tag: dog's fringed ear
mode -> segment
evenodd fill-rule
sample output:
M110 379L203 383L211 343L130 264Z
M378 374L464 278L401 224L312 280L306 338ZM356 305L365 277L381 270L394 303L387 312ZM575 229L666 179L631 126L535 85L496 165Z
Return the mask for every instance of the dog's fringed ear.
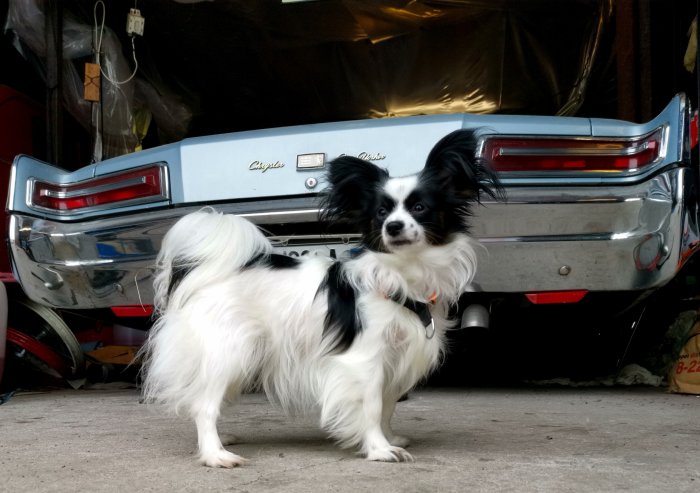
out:
M322 208L321 219L329 223L339 219L357 220L363 216L377 191L389 177L388 172L365 160L350 156L340 156L329 163L326 179L328 185L322 196Z
M461 199L479 202L483 193L496 200L505 200L505 193L497 175L486 161L476 157L478 141L478 129L461 129L452 132L441 139L433 148L429 154L423 174L427 179L436 179L441 188L452 191L455 195Z

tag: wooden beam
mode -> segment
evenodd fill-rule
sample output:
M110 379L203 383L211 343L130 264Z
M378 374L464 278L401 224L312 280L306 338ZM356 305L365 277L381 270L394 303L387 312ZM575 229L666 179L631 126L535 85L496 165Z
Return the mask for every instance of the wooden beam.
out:
M63 148L62 144L63 138L62 76L63 52L63 40L62 36L63 24L62 0L44 0L46 57L46 96L47 128L46 139L47 157L48 161L58 166L62 165Z

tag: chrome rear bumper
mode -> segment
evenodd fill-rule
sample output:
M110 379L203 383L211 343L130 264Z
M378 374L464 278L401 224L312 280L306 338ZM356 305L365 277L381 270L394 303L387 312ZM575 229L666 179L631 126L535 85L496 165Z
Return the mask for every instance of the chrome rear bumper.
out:
M595 186L509 187L507 203L485 203L472 218L472 233L486 247L481 253L475 289L486 292L503 293L585 289L591 291L636 291L657 288L671 280L698 244L697 212L687 197L694 174L681 167L668 170L642 183L622 186ZM55 307L80 309L152 303L152 268L162 237L175 220L199 206L146 212L82 222L58 222L20 214L11 215L9 240L14 273L30 299ZM309 198L279 201L254 202L216 206L222 211L244 215L261 226L316 222L317 212ZM352 246L355 235L324 236L305 234L279 238L281 253L295 255L314 250L340 255Z

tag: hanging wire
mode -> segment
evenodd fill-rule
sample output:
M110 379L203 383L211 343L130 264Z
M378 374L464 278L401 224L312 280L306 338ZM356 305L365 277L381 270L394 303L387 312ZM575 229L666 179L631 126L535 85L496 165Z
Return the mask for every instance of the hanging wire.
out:
M106 15L106 9L103 0L99 0L95 3L93 12L94 16L95 36L96 37L95 44L97 64L99 65L101 74L111 83L117 86L125 84L132 80L139 68L135 47L135 34L131 33L130 35L132 48L132 55L134 62L134 67L133 71L129 77L122 81L116 81L109 77L107 73L103 69L101 63L101 52L104 30ZM101 6L102 10L102 17L100 22L98 24L98 6Z

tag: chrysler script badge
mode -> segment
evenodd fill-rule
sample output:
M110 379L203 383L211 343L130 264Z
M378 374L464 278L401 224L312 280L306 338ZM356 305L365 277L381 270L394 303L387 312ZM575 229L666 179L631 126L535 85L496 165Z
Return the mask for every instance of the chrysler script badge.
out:
M280 161L272 162L253 161L249 166L249 170L254 171L258 171L265 172L271 169L283 168L286 165Z

